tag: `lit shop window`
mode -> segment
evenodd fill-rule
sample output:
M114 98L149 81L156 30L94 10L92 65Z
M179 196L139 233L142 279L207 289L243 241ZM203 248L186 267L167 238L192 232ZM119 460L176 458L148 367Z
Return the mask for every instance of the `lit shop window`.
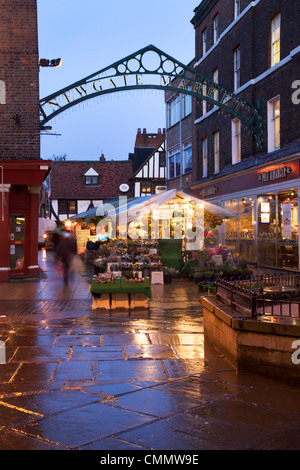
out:
M240 163L241 159L241 121L237 118L232 120L232 164Z
M276 97L268 102L268 152L274 151L280 148L280 98Z
M202 141L202 177L207 177L208 173L208 153L207 138L204 138Z
M281 20L281 16L282 15L278 14L273 19L271 23L271 66L273 66L277 64L280 60L280 36Z

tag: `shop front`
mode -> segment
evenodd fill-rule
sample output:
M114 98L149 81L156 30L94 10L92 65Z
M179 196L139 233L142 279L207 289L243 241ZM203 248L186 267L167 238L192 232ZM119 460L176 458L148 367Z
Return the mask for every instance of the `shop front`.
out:
M2 178L1 185L0 235L0 242L1 246L0 255L0 281L8 281L11 277L29 275L38 277L40 270L38 263L38 237L39 197L41 185L46 176L49 167L48 162L41 160L33 160L23 161L19 160L17 161L0 161L1 173Z
M299 258L299 245L298 241L299 213L298 209L300 189L299 168L299 160L294 160L275 165L269 165L256 170L221 180L217 184L195 189L193 194L199 197L205 197L205 194L214 194L209 202L217 203L235 213L237 217L226 220L220 229L220 241L230 247L236 257L261 266L296 270L300 269Z

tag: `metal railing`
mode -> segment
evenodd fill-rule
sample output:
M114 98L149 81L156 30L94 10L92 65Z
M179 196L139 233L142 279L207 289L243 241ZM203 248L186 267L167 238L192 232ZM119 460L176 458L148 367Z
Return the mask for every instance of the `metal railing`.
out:
M237 286L238 286L257 292L261 293L267 289L274 288L282 289L283 288L300 288L300 274L290 273L278 273L280 274L253 275L248 278L238 279L233 281L231 280L228 282L233 282Z
M256 316L268 316L272 317L272 316L288 318L300 318L300 301L296 300L288 299L281 299L277 300L267 299L257 299L256 306Z
M296 318L300 318L300 302L295 297L300 294L300 275L291 273L282 274L250 276L252 278L233 280L230 281L222 279L216 280L217 291L216 295L229 305L237 310L245 311L253 318L260 316L279 316Z

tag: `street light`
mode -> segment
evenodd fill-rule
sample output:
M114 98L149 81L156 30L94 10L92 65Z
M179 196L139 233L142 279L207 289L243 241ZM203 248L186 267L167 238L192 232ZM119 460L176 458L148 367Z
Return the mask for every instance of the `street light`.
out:
M62 59L60 58L56 59L51 59L53 60L45 59L40 59L39 64L42 67L59 67L61 65Z

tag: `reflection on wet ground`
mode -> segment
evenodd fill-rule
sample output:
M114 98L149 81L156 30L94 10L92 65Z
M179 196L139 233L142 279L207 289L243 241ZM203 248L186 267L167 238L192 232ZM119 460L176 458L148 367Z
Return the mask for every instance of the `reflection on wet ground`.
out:
M0 449L27 449L139 450L272 449L299 449L300 410L299 389L294 385L276 381L244 372L237 373L219 352L206 340L203 329L201 305L196 285L186 280L174 280L171 285L155 285L149 310L103 312L92 309L88 280L91 274L84 264L78 262L72 280L67 287L55 275L55 267L51 254L41 253L41 265L45 275L39 280L16 281L0 285L0 338L6 345L6 364L0 366Z

